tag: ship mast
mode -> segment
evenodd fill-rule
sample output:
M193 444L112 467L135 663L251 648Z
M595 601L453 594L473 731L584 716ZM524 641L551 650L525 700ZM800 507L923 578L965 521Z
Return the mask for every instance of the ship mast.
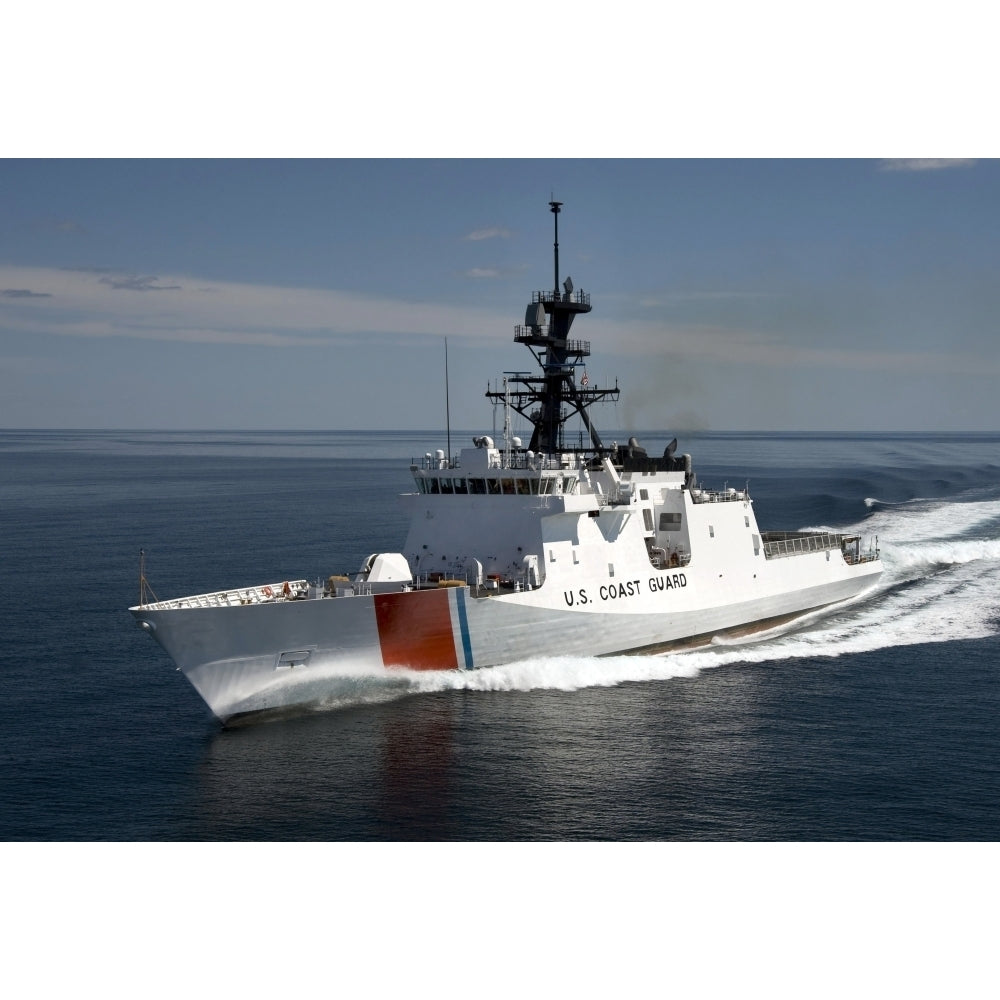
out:
M591 387L585 380L577 384L576 371L590 354L590 341L569 339L570 329L576 316L591 311L590 295L575 289L568 275L560 290L558 218L563 203L553 200L548 204L554 217L554 283L552 291L535 291L526 310L525 323L515 327L514 341L528 346L542 371L541 375L514 372L508 373L506 397L510 399L510 406L531 422L534 428L529 448L544 455L573 450L564 445L563 427L574 414L579 414L589 434L591 445L583 451L603 454L605 449L587 411L593 403L607 399L618 400L619 389ZM486 396L496 403L505 398L505 392L487 391Z

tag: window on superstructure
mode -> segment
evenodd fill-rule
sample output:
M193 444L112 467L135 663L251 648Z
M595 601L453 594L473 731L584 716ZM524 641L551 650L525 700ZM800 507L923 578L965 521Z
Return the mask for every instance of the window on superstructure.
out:
M504 477L501 482L503 495L512 495L515 493L514 480L508 477Z
M449 494L453 493L453 481L449 478L443 478L441 481L441 494Z
M487 493L485 480L481 479L471 479L468 481L469 485L469 492L475 494L483 494Z
M529 495L531 492L531 480L524 477L518 477L516 481L516 487L518 495Z
M643 507L642 510L645 529L647 531L653 531L654 529L653 515L651 509Z
M438 494L441 492L439 479L436 477L429 479L429 492L433 494Z
M489 494L494 495L500 493L500 481L494 478L486 479L486 482Z
M677 531L681 530L681 514L678 512L665 512L660 514L659 521L659 531Z
M468 487L464 478L457 478L454 482L454 492L457 494L468 494Z

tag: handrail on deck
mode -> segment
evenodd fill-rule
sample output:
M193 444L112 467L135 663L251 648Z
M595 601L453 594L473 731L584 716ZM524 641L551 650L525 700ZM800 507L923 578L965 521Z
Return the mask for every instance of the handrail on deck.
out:
M299 599L307 593L309 585L307 580L298 580L243 588L239 588L149 603L140 606L154 610L230 607L249 604L270 603ZM289 595L284 595L284 588L287 584Z
M867 550L861 550L861 536L840 534L831 532L762 532L761 537L765 558L777 558L827 550L839 550L847 563L854 565L878 560L880 555L877 543L869 546Z

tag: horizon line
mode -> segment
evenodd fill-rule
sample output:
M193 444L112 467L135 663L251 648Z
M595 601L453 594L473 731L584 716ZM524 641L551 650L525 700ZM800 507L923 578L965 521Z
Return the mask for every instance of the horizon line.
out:
M446 428L331 428L201 427L193 428L161 427L0 427L0 434L17 433L123 433L146 434L170 433L175 434L334 434L343 433L366 434L446 434ZM871 436L886 435L918 437L932 435L983 435L1000 434L1000 429L897 429L885 428L862 430L810 428L795 429L763 428L684 428L679 426L663 428L644 427L612 429L604 433L693 435L732 434L762 435L769 434L792 435ZM483 432L481 427L452 429L452 433L480 436Z

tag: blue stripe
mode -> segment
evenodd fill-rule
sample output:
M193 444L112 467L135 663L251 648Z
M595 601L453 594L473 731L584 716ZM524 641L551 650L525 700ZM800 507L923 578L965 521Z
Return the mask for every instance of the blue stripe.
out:
M473 669L473 658L467 617L466 600L467 588L459 587L455 589L459 622L465 661L465 670Z

